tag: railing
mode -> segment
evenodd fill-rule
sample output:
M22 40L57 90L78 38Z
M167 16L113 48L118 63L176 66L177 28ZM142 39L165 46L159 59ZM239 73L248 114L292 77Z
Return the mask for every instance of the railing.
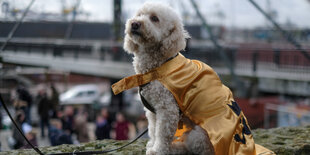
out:
M300 126L309 125L310 123L310 111L309 107L304 107L302 108L295 105L297 104L285 105L279 105L268 103L265 105L264 114L264 128L268 128L273 127L270 123L273 122L274 124L275 122L277 127L288 126Z
M224 50L231 62L231 64L235 70L237 75L246 76L262 76L280 78L285 78L299 80L310 81L310 61L305 58L300 52L291 47L279 46L268 44L260 45L258 42L257 44L235 45L226 46ZM123 51L122 43L114 43L110 41L101 42L103 41L64 40L50 39L45 40L41 39L27 40L24 39L20 40L16 39L7 45L6 51L10 51L16 54L21 53L28 53L30 57L32 54L58 58L86 59L102 61L131 62L132 59L130 55ZM230 74L229 70L225 66L223 61L220 57L218 52L205 40L205 46L201 46L194 42L190 43L189 48L183 54L187 57L200 60L215 68L219 74Z
M235 49L230 48L225 50L233 65L237 75L246 76L262 76L280 78L285 78L293 80L299 80L310 81L310 61L304 57L301 53L293 49L265 48L249 48L241 46ZM219 58L219 53L211 49L193 49L185 53L185 55L191 58L198 59L205 62L212 67L219 70L216 70L224 74L229 74L229 70L225 68L223 61Z

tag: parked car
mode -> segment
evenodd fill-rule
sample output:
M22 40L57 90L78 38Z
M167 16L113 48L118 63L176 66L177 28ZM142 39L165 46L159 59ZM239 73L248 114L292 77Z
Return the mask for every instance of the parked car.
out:
M113 94L109 91L101 91L97 85L91 84L87 84L89 85L79 85L71 88L65 92L60 95L60 103L62 106L71 105L80 105L84 106L87 110L89 115L89 120L94 120L95 118L96 111L104 107L108 108L113 112L118 109L114 109L112 108L116 108L111 105L112 96ZM123 108L123 112L129 116L135 118L137 118L143 114L144 114L143 105L137 92L130 90L125 92L124 91L123 102L124 100Z
M112 95L110 91L106 91L108 92L103 93L101 97L99 98L99 102L100 106L105 107L106 107L110 106L111 102Z
M92 104L97 103L100 98L101 94L101 92L98 86L93 84L88 84L86 85L80 85L73 87L60 95L60 104L63 105L67 105L84 104Z

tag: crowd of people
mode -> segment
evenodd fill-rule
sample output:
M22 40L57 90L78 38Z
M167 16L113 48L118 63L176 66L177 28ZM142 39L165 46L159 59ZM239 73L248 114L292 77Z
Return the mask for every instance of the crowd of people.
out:
M38 138L42 139L47 138L52 146L64 144L75 144L87 142L91 140L116 139L117 140L126 140L134 138L137 134L147 127L147 122L144 116L143 116L135 123L128 121L122 112L112 112L106 107L96 110L97 112L95 120L91 120L88 115L87 109L83 106L74 106L70 105L64 106L60 106L59 101L59 94L56 88L52 85L48 88L51 93L47 94L47 89L42 89L38 91L36 96L34 98L25 87L17 87L16 94L12 100L15 111L15 121L29 141L34 145L38 145ZM16 127L12 125L12 135L9 142L12 149L29 148L30 147L19 133ZM33 114L29 111L33 105L36 109L39 117L39 122L36 126L41 129L39 133L35 131L36 125L32 120Z

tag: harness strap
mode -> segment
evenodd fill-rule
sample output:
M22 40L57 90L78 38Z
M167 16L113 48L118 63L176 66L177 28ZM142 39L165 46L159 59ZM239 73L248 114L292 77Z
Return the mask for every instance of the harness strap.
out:
M153 106L148 103L148 102L141 93L143 87L149 84L148 82L147 84L145 84L141 86L139 86L139 93L142 103L147 109L155 114L156 114L155 108ZM179 120L178 125L178 129L183 129L183 121L181 120ZM182 112L180 108L179 110L179 113L180 117L182 116Z
M139 93L142 103L144 106L145 107L150 111L154 113L155 115L156 113L154 107L150 105L147 101L143 96L141 93L142 89L142 87L143 87L149 84L148 82L147 84L145 84L141 86L139 86Z
M151 105L149 103L144 97L141 93L143 87L149 84L150 83L146 83L146 84L139 86L139 93L142 103L144 106L145 107L150 111L154 113L155 115L156 113L155 108ZM181 109L179 109L179 110L179 114L181 117L182 113ZM178 123L182 123L184 122L180 122ZM182 124L181 126L183 126Z

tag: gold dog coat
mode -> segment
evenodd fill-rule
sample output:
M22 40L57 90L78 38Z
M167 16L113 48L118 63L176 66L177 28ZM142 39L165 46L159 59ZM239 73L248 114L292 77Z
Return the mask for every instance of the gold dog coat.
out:
M112 85L113 92L116 94L134 87L140 86L155 80L160 81L174 96L183 114L190 118L194 123L201 126L207 132L216 154L220 155L243 154L250 155L264 153L272 154L273 152L261 146L255 146L253 138L246 119L240 108L234 100L231 91L227 87L223 85L219 78L212 68L200 61L187 59L183 55L179 54L178 56L149 72L144 74L139 74L125 78ZM178 129L177 128L176 135L179 136L186 130Z

